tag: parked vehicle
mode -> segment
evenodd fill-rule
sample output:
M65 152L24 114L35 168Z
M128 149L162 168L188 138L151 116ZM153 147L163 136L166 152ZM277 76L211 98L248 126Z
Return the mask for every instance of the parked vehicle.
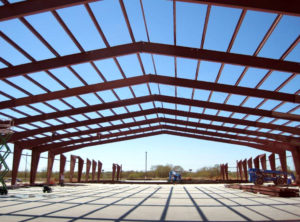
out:
M281 171L263 170L262 170L255 168L250 168L249 171L249 181L254 183L256 185L263 185L264 182L272 182L276 185L292 184L292 181L295 181L295 177L293 173L289 173ZM285 180L284 176L287 176L287 180Z

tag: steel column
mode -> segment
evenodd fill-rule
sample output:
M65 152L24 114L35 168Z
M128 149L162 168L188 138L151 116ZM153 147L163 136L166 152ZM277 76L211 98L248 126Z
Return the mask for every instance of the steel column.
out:
M279 153L279 157L281 165L281 168L283 172L287 172L287 167L286 152L284 151ZM287 175L284 176L285 180L287 180Z
M256 168L257 169L261 168L259 166L259 155L253 159L255 169Z
M223 180L225 180L224 171L224 164L220 164L220 168L221 178Z
M19 166L22 152L23 149L16 143L14 146L13 162L12 169L12 178L11 183L13 187L16 183L16 181L18 173Z
M276 170L276 164L275 157L275 153L271 153L273 154L270 154L268 158L269 160L271 170L274 171Z
M273 153L268 156L270 157L268 157L271 170L274 171L276 170L276 164L275 157L275 153ZM277 176L275 175L277 174L273 174L273 177Z
M50 183L51 175L52 175L53 165L55 157L56 156L52 153L54 152L48 151L48 158L47 173L47 182L48 186Z
M74 174L75 166L77 156L71 155L70 160L70 178L69 179L71 183L73 182L73 178Z
M120 167L120 173L119 180L121 180L122 176L122 164Z
M296 182L299 186L300 184L300 151L298 146L293 152L292 150L292 154L295 167L296 175L295 174L296 178Z
M249 158L247 162L249 170L251 168L253 168L252 158L253 157Z
M243 180L243 170L242 161L241 159L238 163L239 171L239 175L241 180Z
M248 181L248 177L247 166L247 159L246 159L242 162L243 168L244 173L245 181Z
M225 174L227 182L229 180L228 173L228 164L227 162L224 166L225 170Z
M84 161L82 158L78 157L78 182L81 182L82 173L83 169Z
M93 183L95 180L95 176L96 172L97 162L94 160L92 160L92 179Z
M112 180L113 182L115 178L116 168L116 164L113 163L112 168Z
M236 176L238 181L239 177L239 163L240 162L236 161L236 166L237 170L236 174L238 174Z
M120 179L120 169L121 169L120 165L117 164L116 166L117 170L117 178L116 176L118 182Z
M261 164L263 170L267 170L266 163L266 154L263 154L259 156L259 157Z
M86 161L86 173L85 178L86 176L85 180L87 183L89 179L89 175L91 166L91 162L88 158Z
M62 154L60 154L60 169L59 178L59 182L60 184L64 184L64 173L66 161L66 157Z
M97 178L97 182L100 182L100 180L102 169L102 162L100 161L98 161L98 167Z
M34 185L36 177L38 165L40 157L40 152L34 151L33 149L31 159L31 163L30 180L30 185Z

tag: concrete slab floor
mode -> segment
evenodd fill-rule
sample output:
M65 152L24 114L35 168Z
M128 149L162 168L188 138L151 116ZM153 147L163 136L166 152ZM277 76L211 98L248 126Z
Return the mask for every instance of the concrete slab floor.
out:
M264 221L300 221L300 198L284 198L272 197L225 188L223 184L196 185L198 184L186 185L159 185L93 184L86 184L83 186L75 186L53 187L53 192L45 195L42 191L42 187L23 188L14 190L9 190L8 196L0 196L0 221L7 222L11 221L22 222L28 221L32 222L63 221L151 221Z

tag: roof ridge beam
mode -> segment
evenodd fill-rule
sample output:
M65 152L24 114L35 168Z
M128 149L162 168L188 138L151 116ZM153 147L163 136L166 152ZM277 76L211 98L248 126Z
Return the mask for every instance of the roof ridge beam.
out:
M77 5L82 4L86 4L90 2L94 2L98 0L31 0L29 1L24 1L16 3L10 4L5 5L0 7L0 21L3 21L22 17L35 14L44 12L63 8Z
M299 63L287 61L259 57L233 53L194 48L147 42L135 42L137 43L132 43L121 45L79 53L33 62L35 63L28 63L11 67L0 69L0 79L2 79L35 72L43 71L56 68L74 65L87 62L121 56L140 52L140 53L144 52L153 54L157 54L187 58L191 59L204 60L215 62L260 68L293 73L300 73L300 67Z

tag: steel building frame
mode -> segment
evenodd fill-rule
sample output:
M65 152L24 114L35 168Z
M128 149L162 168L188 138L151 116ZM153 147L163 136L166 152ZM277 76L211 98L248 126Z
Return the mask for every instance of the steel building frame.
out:
M25 94L24 98L15 98L2 90L0 94L8 99L0 101L0 115L13 119L16 130L10 140L15 146L13 163L12 184L15 184L21 155L23 149L31 149L32 153L31 183L34 183L39 157L42 152L49 151L48 171L52 170L54 156L60 154L64 162L60 172L63 173L65 161L63 153L86 147L162 134L166 134L247 146L282 155L286 151L291 151L293 156L297 175L297 182L300 183L300 130L299 125L300 115L292 113L300 107L300 99L299 90L293 94L279 92L282 88L295 79L300 72L300 63L285 60L300 42L299 35L278 60L257 56L284 15L300 16L300 10L298 0L273 0L271 4L269 0L181 0L173 1L173 20L174 40L173 45L150 42L149 33L142 0L140 2L148 42L137 42L123 0L119 2L132 43L121 45L111 46L92 10L90 3L98 0L30 0L12 4L5 0L0 0L3 4L0 8L0 22L18 19L55 57L45 60L37 61L27 52L4 32L0 31L0 37L31 62L19 65L14 65L0 56L0 61L5 67L0 70L0 80ZM194 48L178 46L176 36L176 2L197 3L207 5L207 9L200 47ZM242 9L239 19L227 49L225 52L203 49L211 9L214 5ZM276 13L276 17L256 49L253 55L243 55L230 52L248 10ZM106 47L90 51L85 51L70 29L56 10L77 5L83 5ZM42 12L50 12L79 50L79 53L61 56L54 48L30 23L25 17ZM155 68L154 55L164 55L173 57L175 66L175 77L170 77L154 74L146 73L140 53L150 53ZM201 61L208 61L222 63L215 82L198 81L198 72ZM117 58L125 55L136 55L143 75L127 78ZM198 60L196 73L194 79L185 79L177 77L177 57ZM94 61L112 58L123 78L109 82L96 65ZM242 65L244 69L234 85L220 84L218 81L226 64ZM89 63L104 82L95 84L88 84L76 71L71 65ZM269 70L254 88L238 86L247 71L252 67ZM80 80L83 86L71 88L53 74L50 69L65 67ZM261 86L274 71L290 72L290 77L283 82L273 91L260 89ZM28 75L40 71L44 72L65 89L58 91L52 91ZM34 95L9 80L10 77L22 76L46 92L42 94ZM156 84L159 90L161 85L175 86L175 96L169 96L151 93L150 84ZM133 98L121 100L115 90L122 87L128 87ZM106 102L96 92L110 90L118 101ZM227 97L223 103L211 102L212 92L219 92L226 93ZM80 95L90 93L99 98L100 104L90 105ZM138 96L132 86L146 84L149 95ZM232 95L241 95L246 97L241 104L237 105L226 104ZM85 105L79 108L73 107L63 99L74 96ZM195 96L198 90L210 90L209 98L205 101L197 100ZM178 87L188 88L192 90L191 98L183 98L178 96ZM253 108L242 106L252 97L261 98L262 102ZM62 111L51 105L48 101L56 99L66 105L69 109ZM270 100L276 100L280 102L276 107L267 110L260 107ZM34 107L34 103L41 103L55 111L47 113ZM287 103L299 104L294 108L284 112L276 110ZM33 115L20 111L18 106L26 106L39 114ZM1 111L6 108L25 117L17 118ZM99 111L108 109L115 115L104 117ZM205 114L205 109L212 109L217 110L216 116ZM92 161L92 177L95 181L96 161ZM82 114L87 120L79 121L71 115ZM142 103L152 103L153 109L142 109ZM132 112L126 106L137 105L141 110ZM182 111L177 109L178 104L188 106L188 111ZM127 112L120 114L115 113L114 108L124 108ZM100 118L91 118L86 114L90 112L96 112ZM203 113L192 112L192 107L203 108ZM175 104L175 109L170 109L163 106L164 103ZM232 112L227 118L218 114L222 111ZM66 123L58 118L69 117L74 122ZM246 114L242 119L233 118L235 113ZM102 163L98 161L98 182L101 173ZM239 169L246 168L247 161L239 162ZM256 121L246 119L251 115L260 116ZM53 125L45 120L56 120L61 124ZM274 118L269 122L261 122L264 117ZM40 121L47 126L42 127L35 123ZM274 123L278 120L286 120L283 124ZM201 119L209 120L209 124L200 122ZM27 124L35 129L27 129L23 124ZM132 118L133 122L125 122L127 118ZM98 128L90 128L91 124L96 124ZM122 124L112 124L113 121L120 121ZM112 126L101 126L102 123L108 123ZM90 160L86 170L89 171L91 164ZM88 128L82 131L77 127L84 127ZM145 120L135 120L141 116ZM76 132L69 132L68 129L74 129ZM177 117L186 117L185 121ZM232 123L233 127L225 126ZM249 130L253 126L256 130ZM215 122L222 123L216 126Z

